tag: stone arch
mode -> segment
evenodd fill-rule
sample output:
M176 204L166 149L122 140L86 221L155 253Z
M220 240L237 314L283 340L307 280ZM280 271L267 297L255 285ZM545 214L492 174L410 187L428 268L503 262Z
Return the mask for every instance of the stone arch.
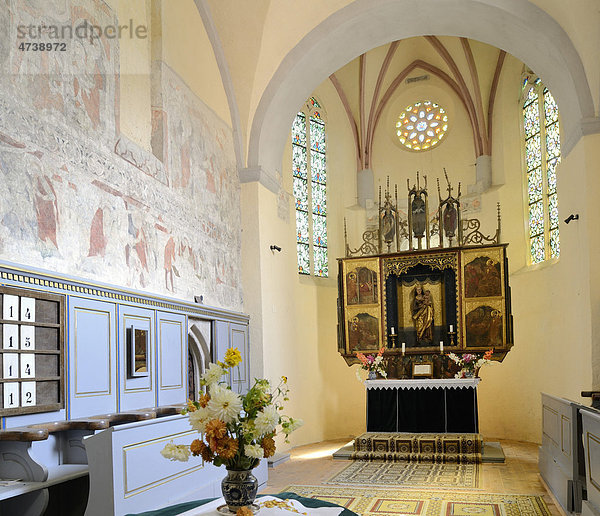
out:
M358 0L331 15L305 36L284 58L262 95L253 119L250 133L247 165L250 170L261 169L266 176L274 177L281 166L282 153L294 115L301 104L323 80L350 61L368 50L395 40L424 35L444 35L470 38L495 46L515 56L534 70L551 90L560 107L565 136L563 147L566 155L583 134L600 131L600 124L595 117L594 105L584 68L579 55L566 32L548 13L531 3L520 0L432 0L420 3L418 8L409 0Z
M202 333L200 328L194 323L189 327L188 334L188 395L190 399L196 399L199 388L199 379L203 372L207 369L211 359L210 347Z

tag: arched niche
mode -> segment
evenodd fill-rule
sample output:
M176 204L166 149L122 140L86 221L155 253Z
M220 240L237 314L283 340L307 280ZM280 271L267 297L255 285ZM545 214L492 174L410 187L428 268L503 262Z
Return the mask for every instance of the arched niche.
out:
M600 130L600 125L595 117L594 105L584 68L579 55L566 32L549 14L530 2L521 0L431 0L417 4L408 0L357 0L326 19L305 36L286 56L274 74L263 94L253 118L249 140L248 165L249 170L261 169L270 177L280 168L284 145L294 116L303 102L323 80L350 61L368 50L392 41L423 35L461 36L483 42L504 50L524 62L538 74L553 93L560 107L565 136L563 148L566 154L582 135Z

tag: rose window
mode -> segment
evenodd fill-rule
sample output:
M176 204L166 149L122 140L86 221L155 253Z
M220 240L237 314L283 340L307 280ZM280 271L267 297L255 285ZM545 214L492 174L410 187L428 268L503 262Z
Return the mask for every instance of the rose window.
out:
M399 140L406 148L417 151L422 151L427 150L439 144L447 132L448 126L448 116L445 110L437 104L430 101L417 102L405 108L400 115L396 124L396 133Z

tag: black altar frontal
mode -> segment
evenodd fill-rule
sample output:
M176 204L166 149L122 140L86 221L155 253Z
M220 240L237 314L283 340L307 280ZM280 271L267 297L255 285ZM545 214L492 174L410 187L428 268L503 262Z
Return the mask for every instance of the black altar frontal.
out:
M465 379L420 379L396 380L369 380L365 382L367 393L367 432L449 433L478 433L477 385L480 378L467 378Z

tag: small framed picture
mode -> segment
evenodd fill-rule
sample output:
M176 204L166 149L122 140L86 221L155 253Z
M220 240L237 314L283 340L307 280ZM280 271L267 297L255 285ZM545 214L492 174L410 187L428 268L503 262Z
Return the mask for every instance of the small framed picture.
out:
M137 377L145 377L149 375L148 366L148 356L149 334L148 330L131 327L127 329L127 335L129 354L129 376L134 378Z
M433 363L429 362L423 362L421 363L413 363L412 368L412 378L433 378Z

